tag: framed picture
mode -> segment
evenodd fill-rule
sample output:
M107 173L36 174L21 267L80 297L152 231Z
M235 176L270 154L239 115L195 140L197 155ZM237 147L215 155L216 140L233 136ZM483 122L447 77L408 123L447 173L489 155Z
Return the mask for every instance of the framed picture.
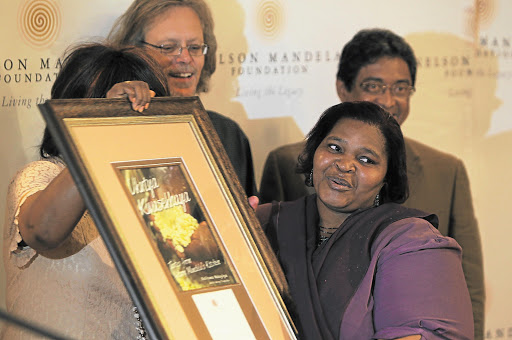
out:
M296 339L296 330L284 303L288 296L284 275L265 237L221 143L198 97L184 98L155 98L144 113L133 112L125 99L88 99L50 100L39 107L122 278L133 300L142 315L145 326L152 339Z

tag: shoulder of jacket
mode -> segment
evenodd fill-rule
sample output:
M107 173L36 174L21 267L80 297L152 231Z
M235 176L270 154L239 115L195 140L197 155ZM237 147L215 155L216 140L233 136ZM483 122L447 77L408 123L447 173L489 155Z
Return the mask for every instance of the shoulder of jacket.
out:
M288 144L278 147L271 151L271 153L278 156L291 155L297 156L301 153L304 148L305 144L305 140L300 142Z
M449 153L439 150L427 145L412 139L408 138L404 138L407 152L409 157L417 157L424 161L446 162L453 163L462 163L461 159Z
M238 128L236 129L240 129L240 128L237 122L230 118L214 111L207 110L206 112L213 124L214 123L221 123L228 126L232 126Z

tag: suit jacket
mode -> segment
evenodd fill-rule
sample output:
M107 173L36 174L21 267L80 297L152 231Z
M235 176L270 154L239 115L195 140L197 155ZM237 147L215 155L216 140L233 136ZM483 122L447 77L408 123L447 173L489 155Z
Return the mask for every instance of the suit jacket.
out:
M439 151L409 138L405 138L407 169L409 183L410 195L404 206L434 213L439 217L439 233L453 238L459 243L463 250L462 264L472 303L475 325L475 339L483 339L484 329L484 312L485 292L483 275L482 250L479 231L473 208L468 176L463 161L449 154ZM314 188L305 186L305 175L296 173L297 160L304 147L305 141L293 144L286 145L271 151L266 160L260 187L260 196L262 203L277 201L291 201L314 192Z
M252 156L250 145L248 139L243 131L236 122L227 117L213 111L206 111L226 151L227 155L231 162L240 182L248 197L249 196L257 195Z

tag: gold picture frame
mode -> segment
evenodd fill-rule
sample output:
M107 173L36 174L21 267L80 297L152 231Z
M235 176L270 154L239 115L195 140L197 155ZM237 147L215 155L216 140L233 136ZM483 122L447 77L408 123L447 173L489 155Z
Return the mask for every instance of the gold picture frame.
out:
M220 141L198 97L180 98L153 98L149 108L142 113L133 111L126 99L71 99L49 100L38 106L109 251L128 292L142 315L145 326L152 339L296 339L297 333L284 302L288 297L286 281L276 258L259 224Z

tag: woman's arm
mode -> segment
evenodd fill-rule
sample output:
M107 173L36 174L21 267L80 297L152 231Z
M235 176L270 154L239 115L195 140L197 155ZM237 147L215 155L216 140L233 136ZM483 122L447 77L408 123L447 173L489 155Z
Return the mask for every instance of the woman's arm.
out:
M454 339L473 339L473 325L471 304L461 265L461 251L459 245L453 239L443 236L425 220L411 217L394 223L396 232L390 235L390 239L380 239L381 249L376 251L379 257L375 278L373 293L375 301L374 312L374 321L378 338L391 339L383 335L396 334L400 336L410 335L414 331L421 335L427 335L433 338Z
M18 219L18 224L20 233L25 243L32 248L38 251L49 250L57 247L68 237L75 227L85 211L85 205L71 176L68 169L64 169L58 176L54 178L44 190L35 193L27 198L20 208Z

